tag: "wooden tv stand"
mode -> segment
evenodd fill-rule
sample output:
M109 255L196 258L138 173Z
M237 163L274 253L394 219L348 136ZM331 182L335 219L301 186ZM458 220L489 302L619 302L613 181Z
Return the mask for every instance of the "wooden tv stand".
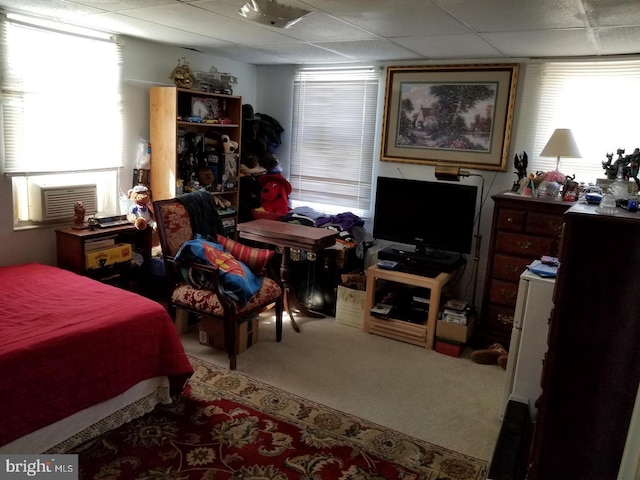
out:
M375 334L424 347L430 350L434 349L435 335L441 296L443 286L451 279L453 273L441 273L434 277L430 277L394 270L383 269L376 266L370 266L367 271L364 325L363 329L365 333ZM370 314L370 310L375 304L376 280L385 280L430 289L430 301L427 317L422 324L418 324L392 318L381 319Z

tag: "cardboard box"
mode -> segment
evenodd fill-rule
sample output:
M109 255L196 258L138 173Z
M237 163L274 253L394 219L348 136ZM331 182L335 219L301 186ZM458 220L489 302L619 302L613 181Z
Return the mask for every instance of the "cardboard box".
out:
M363 290L358 290L340 285L337 290L336 311L335 318L336 322L362 329L364 327L365 307L365 302L366 292Z
M436 337L442 339L454 341L466 344L473 331L475 317L472 316L469 321L468 325L464 325L438 320L436 330Z
M440 338L436 338L436 352L447 355L459 358L461 355L465 347L464 343L458 342Z
M224 343L224 330L222 320L215 320L211 318L201 317L199 324L199 343L212 347L218 350L226 351ZM246 350L258 341L258 328L259 320L257 318L248 320L236 326L236 353L239 354Z
M120 243L111 247L93 251L85 252L85 264L87 269L93 269L100 268L118 263L130 261L132 258L132 245L128 243Z

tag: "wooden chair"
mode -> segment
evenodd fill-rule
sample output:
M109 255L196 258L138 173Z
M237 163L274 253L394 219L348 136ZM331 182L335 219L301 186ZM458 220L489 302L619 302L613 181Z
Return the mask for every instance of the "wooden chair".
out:
M184 243L195 238L196 234L190 213L186 206L178 200L174 199L154 201L153 205L155 218L167 274L172 286L170 313L174 314L176 328L180 331L186 327L189 312L221 321L224 327L224 344L229 357L231 370L236 370L237 342L238 325L275 304L276 322L276 340L281 342L282 332L283 290L278 277L274 275L270 265L266 267L260 289L243 306L223 291L218 267L210 264L205 265L197 263L185 264L176 262L176 255ZM208 289L184 281L181 272L182 268L191 268L198 272L206 272L213 286ZM250 256L262 250L237 244ZM214 207L211 217L214 226L220 224Z

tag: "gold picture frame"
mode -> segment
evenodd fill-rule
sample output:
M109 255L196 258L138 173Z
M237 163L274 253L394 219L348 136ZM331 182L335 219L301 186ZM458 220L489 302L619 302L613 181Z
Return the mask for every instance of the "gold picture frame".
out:
M408 66L387 68L382 137L381 160L386 161L432 165L441 164L455 164L463 167L483 170L506 171L507 167L519 68L518 64L482 64L474 65Z

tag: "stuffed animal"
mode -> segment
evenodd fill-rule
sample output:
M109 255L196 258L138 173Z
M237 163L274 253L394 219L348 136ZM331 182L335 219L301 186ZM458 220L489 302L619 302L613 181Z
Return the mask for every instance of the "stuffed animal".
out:
M283 215L287 214L289 210L288 197L292 190L291 184L281 174L266 174L258 177L261 188L260 199L261 206L258 210L271 213L275 213Z
M223 151L225 153L233 153L237 151L238 149L238 142L231 140L229 136L225 134L223 134L222 136L221 134L221 139Z
M248 152L243 151L240 157L239 176L256 175L262 175L267 173L266 169L259 164L259 159L255 154Z
M129 210L129 217L138 230L144 230L149 226L154 229L156 229L156 223L152 216L149 206L150 200L149 191L147 187L143 185L137 185L128 191L128 197L133 203Z

